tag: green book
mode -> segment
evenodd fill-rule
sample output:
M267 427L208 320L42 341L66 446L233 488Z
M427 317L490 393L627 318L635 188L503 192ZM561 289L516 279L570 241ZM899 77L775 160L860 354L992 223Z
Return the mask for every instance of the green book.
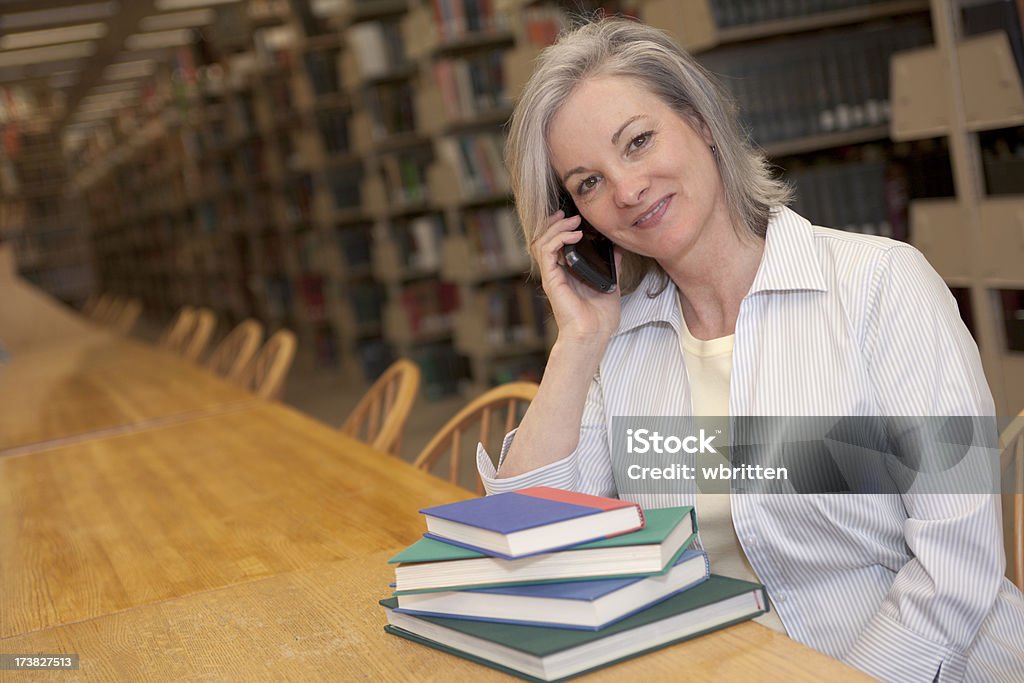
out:
M692 543L697 531L696 520L691 506L645 510L645 528L638 531L584 544L563 550L516 559L502 559L477 551L427 538L423 538L388 561L396 564L396 593L403 593L543 582L629 576L646 576L667 571L679 554Z
M380 601L387 613L387 632L530 680L555 681L607 666L645 653L750 619L768 611L766 594L762 585L736 579L712 575L707 581L601 630L585 631L414 615L396 612L397 599L391 598Z

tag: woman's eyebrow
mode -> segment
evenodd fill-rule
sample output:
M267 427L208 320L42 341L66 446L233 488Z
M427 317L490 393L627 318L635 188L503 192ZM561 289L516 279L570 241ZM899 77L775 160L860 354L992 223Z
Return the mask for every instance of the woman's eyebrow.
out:
M622 125L614 134L611 139L612 145L617 145L622 134L629 125L644 117L643 113L631 117L626 121ZM567 182L568 178L577 173L585 172L586 169L582 167L577 167L566 172L562 177L563 184Z
M625 129L631 124L637 120L642 118L645 115L639 114L633 116L626 121L616 132L612 137L611 141L613 145L617 145L620 138Z

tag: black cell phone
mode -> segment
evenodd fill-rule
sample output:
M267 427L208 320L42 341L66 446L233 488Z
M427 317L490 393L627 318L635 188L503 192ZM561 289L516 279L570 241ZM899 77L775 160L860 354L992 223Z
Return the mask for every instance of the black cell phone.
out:
M613 243L589 224L586 219L581 217L580 229L584 235L578 243L566 245L562 250L569 270L573 275L589 286L601 292L613 292L618 284L614 258ZM563 189L559 195L559 208L563 210L567 218L580 213L568 192Z

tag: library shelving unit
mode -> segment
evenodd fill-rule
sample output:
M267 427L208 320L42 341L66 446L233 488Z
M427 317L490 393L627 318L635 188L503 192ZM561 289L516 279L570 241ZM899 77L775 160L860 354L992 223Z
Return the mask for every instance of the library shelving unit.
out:
M906 196L923 194L914 171L920 167L915 148L897 148L890 137L889 62L895 52L932 43L928 0L823 0L813 3L744 3L731 0L706 0L677 6L666 0L646 0L643 17L672 34L716 74L735 97L751 135L795 187L795 209L819 224L906 240Z
M932 13L937 39L934 47L901 53L893 60L893 139L910 140L940 136L948 138L954 167L955 197L911 203L911 238L951 288L961 306L961 312L976 339L1000 415L1014 415L1024 408L1024 186L1018 182L1011 194L999 193L991 181L986 184L980 139L986 132L1024 127L1024 96L1019 69L1006 32L999 31L965 36L963 17L955 5L933 0Z
M344 42L332 10L317 13L309 3L291 2L294 29L297 37L294 47L295 70L291 80L291 93L296 111L290 127L286 169L289 180L285 190L291 209L287 218L299 249L298 272L295 281L306 317L307 337L314 341L318 362L323 365L339 365L353 378L361 376L359 358L371 377L386 367L388 358L378 347L382 346L380 316L376 312L381 295L379 285L371 279L369 238L371 218L364 209L364 151L352 130L353 104L342 83L339 64Z
M433 195L444 208L449 228L439 246L441 275L457 289L459 306L453 317L454 348L467 359L474 390L517 379L539 380L546 353L544 325L548 315L537 294L538 284L527 279L529 264L511 204L509 181L502 159L503 127L511 113L512 93L507 73L517 40L515 16L498 12L490 5L469 1L450 4L420 4L407 34L421 37L413 49L423 68L423 78L438 96L434 101L430 127L437 159L429 179Z
M353 100L359 103L359 112L354 118L354 127L366 141L367 153L364 206L372 213L372 272L385 291L381 319L383 334L394 354L413 359L421 368L424 394L435 396L457 392L464 377L463 364L452 346L452 318L460 302L454 286L440 277L440 244L447 229L444 208L428 183L436 159L431 134L438 117L432 91L408 45L423 38L409 30L419 19L417 4L401 0L354 2L342 16L347 49L342 58L342 79Z
M1009 3L908 0L877 1L825 0L814 3L745 3L734 0L711 0L689 3L649 0L642 5L644 19L669 31L718 74L737 99L753 138L784 168L797 193L796 209L821 224L913 241L946 280L978 345L1000 414L1016 414L1024 404L1024 205L1017 196L987 196L978 136L984 131L1022 126L1024 117L1020 72L1006 32L1020 42L1020 20ZM1003 31L962 38L966 11L979 25L995 16L1009 17ZM837 158L822 164L818 151L841 150Z
M84 226L78 220L73 199L65 195L66 167L61 147L52 127L61 107L60 98L42 84L29 83L25 85L0 87L0 126L5 133L0 144L0 240L13 242L19 275L69 304L79 306L92 291L92 271Z
M521 0L335 0L248 0L244 39L220 49L216 65L207 60L190 81L155 88L170 113L139 115L88 145L76 181L93 216L103 289L126 290L167 315L183 303L210 304L229 320L248 315L297 329L311 360L372 379L398 352L423 365L429 394L469 385L476 390L507 379L538 378L555 332L523 248L501 157L504 125L535 58L573 15L603 9L633 15L670 32L716 74L737 99L748 130L796 187L796 209L819 224L905 239L912 239L947 279L982 349L987 371L1003 410L1024 406L1021 340L1020 212L1015 196L982 199L976 138L981 130L1020 125L1020 113L1003 111L1021 86L1005 44L998 62L971 52L973 37L954 52L942 31L946 3L935 0L833 0L754 3L737 0L633 0L631 4ZM956 52L963 67L1009 79L1012 86L980 91L981 77L935 78L950 70L915 63L934 41L941 60ZM900 123L908 108L926 116L912 126ZM950 110L954 87L964 92L960 113Z
M475 1L443 5L445 11L457 11L458 19L444 15L441 3L376 1L352 3L344 17L346 50L342 58L342 79L351 95L363 105L352 124L369 141L363 205L374 215L373 271L388 292L383 318L384 334L397 353L410 357L422 367L427 394L438 394L469 386L475 391L512 378L539 378L545 347L526 335L521 310L537 321L532 305L525 310L517 300L537 287L524 281L528 263L521 248L501 157L502 127L511 111L503 74L504 55L516 39L501 15Z

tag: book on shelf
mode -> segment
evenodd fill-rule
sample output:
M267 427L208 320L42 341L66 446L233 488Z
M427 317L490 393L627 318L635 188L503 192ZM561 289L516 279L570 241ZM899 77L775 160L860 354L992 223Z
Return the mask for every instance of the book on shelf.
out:
M691 506L645 510L645 527L638 531L576 546L560 552L548 553L510 560L429 538L423 538L390 559L389 563L395 564L396 592L427 591L526 583L535 583L590 578L652 575L663 572L694 539L697 530L696 521Z
M427 508L419 511L426 517L427 537L464 546L509 559L546 552L642 529L644 525L643 511L637 504L621 500L539 486Z
M372 383L394 362L394 354L390 346L381 339L363 339L356 344L355 353L367 384Z
M456 393L459 389L460 382L467 376L468 372L464 360L455 352L450 343L444 342L417 346L411 353L412 360L420 367L422 378L421 384L424 395L429 398L435 398Z
M527 270L529 266L528 253L523 242L513 210L505 206L497 208L487 207L462 211L462 220L465 233L477 261L481 264L483 272L499 272L511 269Z
M356 328L371 329L381 325L382 310L387 300L386 288L381 284L370 281L359 281L357 282L346 282L341 287L342 294L347 294Z
M383 140L389 137L416 132L417 124L414 102L414 90L411 83L410 82L381 83L369 89L365 96L365 103L371 122L372 133L375 140Z
M341 89L341 83L338 71L337 56L338 50L331 49L326 51L309 52L304 55L304 61L313 91L316 96L320 96L339 93Z
M339 108L321 110L317 112L317 121L323 146L327 153L341 153L349 151L350 147L349 140L349 112Z
M503 192L507 192L510 186L508 174L501 159L502 136L496 133L473 133L442 137L438 142L438 148L441 155L456 171L461 192L464 198Z
M407 328L407 334L414 338L450 333L452 316L459 306L458 290L453 284L434 280L416 280L405 285L399 294L400 311L402 318L401 324ZM418 339L410 339L405 341L414 342Z
M385 76L403 66L405 62L405 50L401 31L397 21L376 21L359 23L349 27L346 33L348 44L354 52L361 77L367 79Z
M448 117L455 120L469 119L483 112L509 106L509 100L504 72L504 50L493 50L484 54L466 58L438 60L434 65L434 73Z
M416 217L408 223L407 232L411 248L408 257L408 265L419 270L435 270L440 267L441 257L441 243L444 233L443 218L439 215L433 215Z
M877 0L784 0L777 2L749 2L749 0L708 0L709 7L716 26L720 28L755 25L767 22L773 22L785 19L818 15L830 12L865 6L873 3L880 4Z
M894 52L929 44L932 35L926 20L912 17L880 24L846 29L827 34L795 37L784 46L753 44L727 47L700 56L701 63L720 78L723 85L730 90L753 137L762 145L884 125L889 119L889 60Z
M544 681L553 681L600 668L750 619L767 612L767 597L762 585L736 579L714 575L692 590L683 591L640 612L598 631L576 630L407 614L397 611L397 598L384 599L379 603L385 607L388 623L385 629L388 633L516 675Z
M632 577L504 586L456 591L427 592L397 595L398 611L413 614L590 630L598 630L704 581L709 575L707 556L702 551L686 550L676 559L666 573L644 577Z

